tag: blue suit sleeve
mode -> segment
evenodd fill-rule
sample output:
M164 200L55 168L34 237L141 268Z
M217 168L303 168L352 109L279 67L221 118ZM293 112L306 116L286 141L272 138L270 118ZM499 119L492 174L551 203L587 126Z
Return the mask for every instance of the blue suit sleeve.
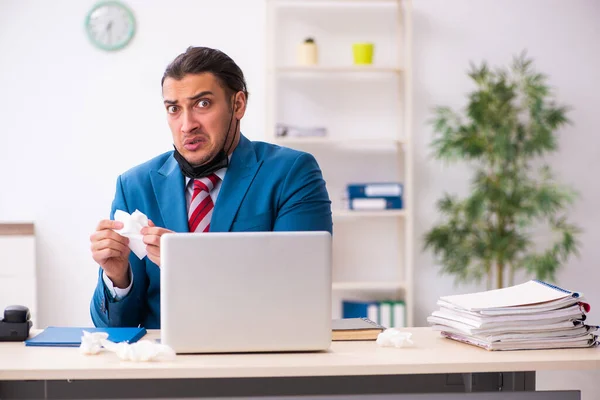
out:
M137 258L132 251L129 258L131 271L133 275L133 283L131 289L127 295L118 301L114 299L104 284L102 277L102 270L100 267L97 285L90 306L90 310L92 321L96 327L136 327L143 323L145 310L147 278L144 261ZM121 178L119 177L117 181L116 193L111 208L110 218L114 219L115 211L118 209L129 212L123 190Z
M333 228L331 208L331 203L320 168L315 158L310 153L302 153L294 162L285 180L278 203L278 214L274 224L274 231L327 231L333 234Z

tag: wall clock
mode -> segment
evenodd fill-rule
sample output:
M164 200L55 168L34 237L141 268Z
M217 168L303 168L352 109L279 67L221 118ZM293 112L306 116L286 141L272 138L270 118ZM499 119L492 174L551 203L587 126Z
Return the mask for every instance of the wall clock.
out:
M132 39L135 33L136 25L134 16L131 10L124 4L118 1L103 1L95 5L88 13L85 20L85 29L88 36L93 45L103 50L109 51L113 51L121 49L128 45Z

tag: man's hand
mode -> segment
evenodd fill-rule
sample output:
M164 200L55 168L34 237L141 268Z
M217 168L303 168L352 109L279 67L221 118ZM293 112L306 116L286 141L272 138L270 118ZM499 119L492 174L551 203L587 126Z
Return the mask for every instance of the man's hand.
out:
M120 288L124 288L128 287L130 283L128 258L130 253L128 245L129 239L113 231L113 229L119 229L123 228L123 223L118 221L106 220L102 220L98 225L95 232L90 236L92 256L95 262L99 264L106 274L116 287Z
M143 242L147 245L146 247L149 259L153 262L160 267L160 239L163 234L168 233L173 233L173 231L163 228L155 226L153 222L149 219L149 226L142 229L141 233L143 236Z

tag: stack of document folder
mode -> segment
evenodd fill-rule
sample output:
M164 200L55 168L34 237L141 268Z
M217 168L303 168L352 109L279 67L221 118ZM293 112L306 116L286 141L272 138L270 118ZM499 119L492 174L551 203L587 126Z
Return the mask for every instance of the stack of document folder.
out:
M532 280L525 283L501 289L467 294L441 297L437 303L439 310L433 312L428 318L428 322L434 330L439 330L444 337L490 350L519 350L596 347L599 343L597 332L600 327L586 324L586 315L590 310L590 305L585 301L582 293L574 292L537 280Z

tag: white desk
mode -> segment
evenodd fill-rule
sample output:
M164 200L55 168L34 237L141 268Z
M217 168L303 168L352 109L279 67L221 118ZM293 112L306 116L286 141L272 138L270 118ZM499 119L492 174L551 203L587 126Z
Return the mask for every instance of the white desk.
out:
M404 382L430 381L433 376L441 377L449 385L447 374L468 374L459 377L474 373L511 373L519 373L546 370L588 370L600 368L600 349L546 350L540 351L489 352L482 349L448 340L428 328L406 329L412 332L415 344L410 348L380 348L373 342L333 342L330 351L319 353L301 353L178 355L175 360L167 362L133 363L120 361L113 353L103 353L93 356L80 355L77 348L27 347L22 343L0 343L0 382L6 386L9 381L37 380L42 381L82 381L86 382L108 380L195 380L210 382L217 387L226 383L259 382L291 382L295 379L310 378L312 382L326 382L336 378L342 383L357 382L361 379L374 385L376 379L397 380L404 376ZM521 384L521 390L534 390L530 384L512 382L513 388ZM159 338L159 331L150 331L146 338ZM453 383L460 392L465 390L461 381ZM496 380L499 374L486 374ZM376 387L371 392L383 392ZM323 393L335 393L330 388Z

